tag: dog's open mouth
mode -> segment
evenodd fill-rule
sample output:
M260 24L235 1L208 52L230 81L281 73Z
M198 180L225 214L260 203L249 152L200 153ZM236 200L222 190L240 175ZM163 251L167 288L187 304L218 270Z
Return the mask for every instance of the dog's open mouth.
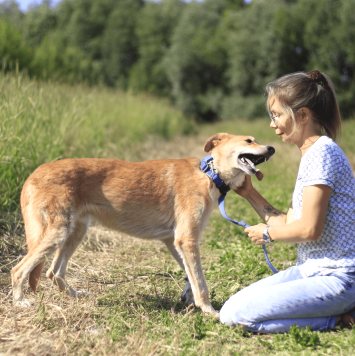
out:
M238 160L239 162L240 163L248 168L251 168L252 170L257 171L256 165L257 167L257 165L267 161L270 157L271 156L257 155L256 155L248 153L249 154L242 154L238 156Z

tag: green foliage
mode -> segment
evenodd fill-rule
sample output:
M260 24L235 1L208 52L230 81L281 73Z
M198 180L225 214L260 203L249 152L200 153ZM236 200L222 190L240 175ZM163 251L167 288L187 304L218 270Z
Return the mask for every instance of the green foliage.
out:
M14 0L5 0L0 3L0 19L2 19L6 20L12 25L20 29L22 25L23 21L24 15L19 8L19 7L18 3Z
M355 64L352 54L353 50L353 46L348 44L355 38L354 26L349 26L353 19L353 8L355 4L353 0L323 0L319 1L313 0L309 1L305 0L300 0L295 7L294 11L295 15L299 18L303 17L303 37L304 47L308 54L307 66L311 69L316 68L325 72L329 75L336 87L341 111L344 117L350 117L354 115L354 111L353 100L355 92L355 84L353 79Z
M228 55L230 59L228 74L231 91L230 95L224 99L222 114L222 118L229 119L236 115L240 117L253 118L265 115L265 100L262 96L267 83L286 73L304 70L306 52L297 53L295 48L303 48L299 35L301 29L298 22L291 16L291 7L282 1L276 0L270 0L263 2L254 2L249 6L225 19L225 25L228 29Z
M171 48L165 59L165 67L172 86L172 96L176 104L187 116L199 116L208 121L215 120L220 105L220 101L225 93L225 89L227 61L222 35L219 30L219 24L226 6L224 0L207 0L201 3L193 2L186 6L174 32Z
M77 0L73 1L69 0L64 0L58 8L58 14L61 25L66 33L67 40L72 45L80 47L92 61L98 61L102 59L102 43L104 34L109 21L108 19L114 8L116 1L112 0L104 0L100 1L90 0ZM122 1L116 2L120 4Z
M48 0L30 7L28 12L22 13L14 0L6 0L0 4L0 21L7 21L1 27L0 59L6 63L6 70L14 70L18 61L20 69L25 67L30 75L46 79L51 78L68 82L83 81L92 84L102 83L109 86L168 97L188 116L207 121L227 120L239 117L254 119L265 114L263 92L267 83L285 74L298 71L309 71L316 68L326 72L335 84L342 115L347 118L355 115L355 59L354 0L275 0L253 1L248 4L241 0L206 0L202 1L164 0L158 2L138 0L62 0L53 8Z
M6 20L0 18L0 68L4 71L15 70L17 66L17 70L27 68L28 64L31 57L31 51L22 38L19 29L13 26Z
M163 63L167 52L171 45L171 41L172 33L175 28L185 4L180 0L163 0L159 3L151 2L147 2L140 12L137 20L136 31L138 46L138 59L130 72L130 79L129 84L130 88L140 91L147 91L155 94L168 96L171 90L171 85L168 79Z
M296 325L292 325L288 334L280 335L275 335L275 342L278 348L285 349L284 344L288 343L287 349L291 351L297 351L299 352L307 348L315 350L315 349L320 348L326 349L330 346L328 342L321 342L320 333L311 331L310 327L299 329Z
M66 45L61 34L56 31L49 33L35 50L30 66L31 74L35 75L39 78L47 79L51 78L60 80L64 78L65 80L73 83L77 81L86 81L90 83L94 83L98 75L91 61L87 59L82 51L79 47L71 45Z
M57 14L50 7L49 2L44 2L40 5L31 5L30 10L26 14L23 21L22 26L22 30L23 36L27 44L32 47L36 47L40 45L47 33L55 28L57 24Z
M126 89L128 85L129 71L138 58L138 49L137 38L135 33L136 23L140 9L142 5L142 0L120 0L117 4L108 18L107 23L103 37L102 49L105 78L105 82L110 85Z

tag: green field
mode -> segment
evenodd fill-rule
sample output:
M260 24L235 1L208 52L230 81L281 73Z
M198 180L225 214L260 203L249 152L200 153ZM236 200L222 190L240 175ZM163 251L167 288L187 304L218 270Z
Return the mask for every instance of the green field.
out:
M114 157L133 160L173 157L203 156L202 147L207 138L217 132L253 135L259 142L275 146L276 153L272 160L260 167L265 176L263 182L254 182L258 190L277 208L285 211L290 203L300 157L298 150L293 146L282 144L269 127L267 118L253 121L237 120L210 125L194 126L167 102L143 95L138 96L99 87L72 86L31 81L23 76L1 76L0 77L1 112L0 153L1 222L0 270L0 354L9 355L192 355L266 355L271 353L279 355L353 355L355 340L355 329L337 329L324 332L313 332L293 328L288 335L259 335L247 332L241 328L230 328L203 314L196 308L184 308L180 296L184 284L183 273L160 242L139 240L95 225L90 228L88 236L69 263L67 280L75 289L87 289L91 294L86 298L72 299L60 293L43 276L38 295L25 291L33 306L24 309L13 306L9 294L11 289L10 268L26 253L21 220L18 214L18 198L22 183L33 169L43 162L66 157ZM261 247L253 245L240 228L224 220L216 209L201 241L202 262L214 307L219 309L228 297L249 284L271 274L266 264ZM259 219L247 203L231 191L226 198L226 209L229 216L253 224L260 223ZM296 245L276 243L268 247L272 261L277 269L287 268L296 261ZM355 170L355 121L344 122L341 144Z

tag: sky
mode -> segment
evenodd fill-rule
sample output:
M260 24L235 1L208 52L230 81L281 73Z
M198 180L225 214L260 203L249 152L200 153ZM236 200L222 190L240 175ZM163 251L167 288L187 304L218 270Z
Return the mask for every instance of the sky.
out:
M29 5L33 3L37 3L38 4L42 2L41 0L15 0L19 3L21 11L26 11ZM61 0L51 0L52 4L54 5L60 1ZM245 2L249 3L252 0L246 0ZM199 1L203 1L201 0L196 0ZM2 1L0 0L0 1L1 3ZM154 0L156 1L158 0ZM190 0L186 0L188 1Z
M29 5L33 3L38 4L42 3L42 1L40 0L16 0L16 2L20 5L20 9L23 11L26 11ZM61 0L51 0L51 3L54 5L60 1ZM0 2L2 2L1 0Z

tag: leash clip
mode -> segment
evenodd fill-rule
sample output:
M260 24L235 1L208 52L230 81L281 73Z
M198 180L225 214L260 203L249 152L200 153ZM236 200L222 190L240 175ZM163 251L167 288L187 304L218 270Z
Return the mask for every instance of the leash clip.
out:
M208 162L208 166L209 166L212 172L213 173L218 175L219 174L219 170L218 169L214 167L213 163L214 159L213 159Z

